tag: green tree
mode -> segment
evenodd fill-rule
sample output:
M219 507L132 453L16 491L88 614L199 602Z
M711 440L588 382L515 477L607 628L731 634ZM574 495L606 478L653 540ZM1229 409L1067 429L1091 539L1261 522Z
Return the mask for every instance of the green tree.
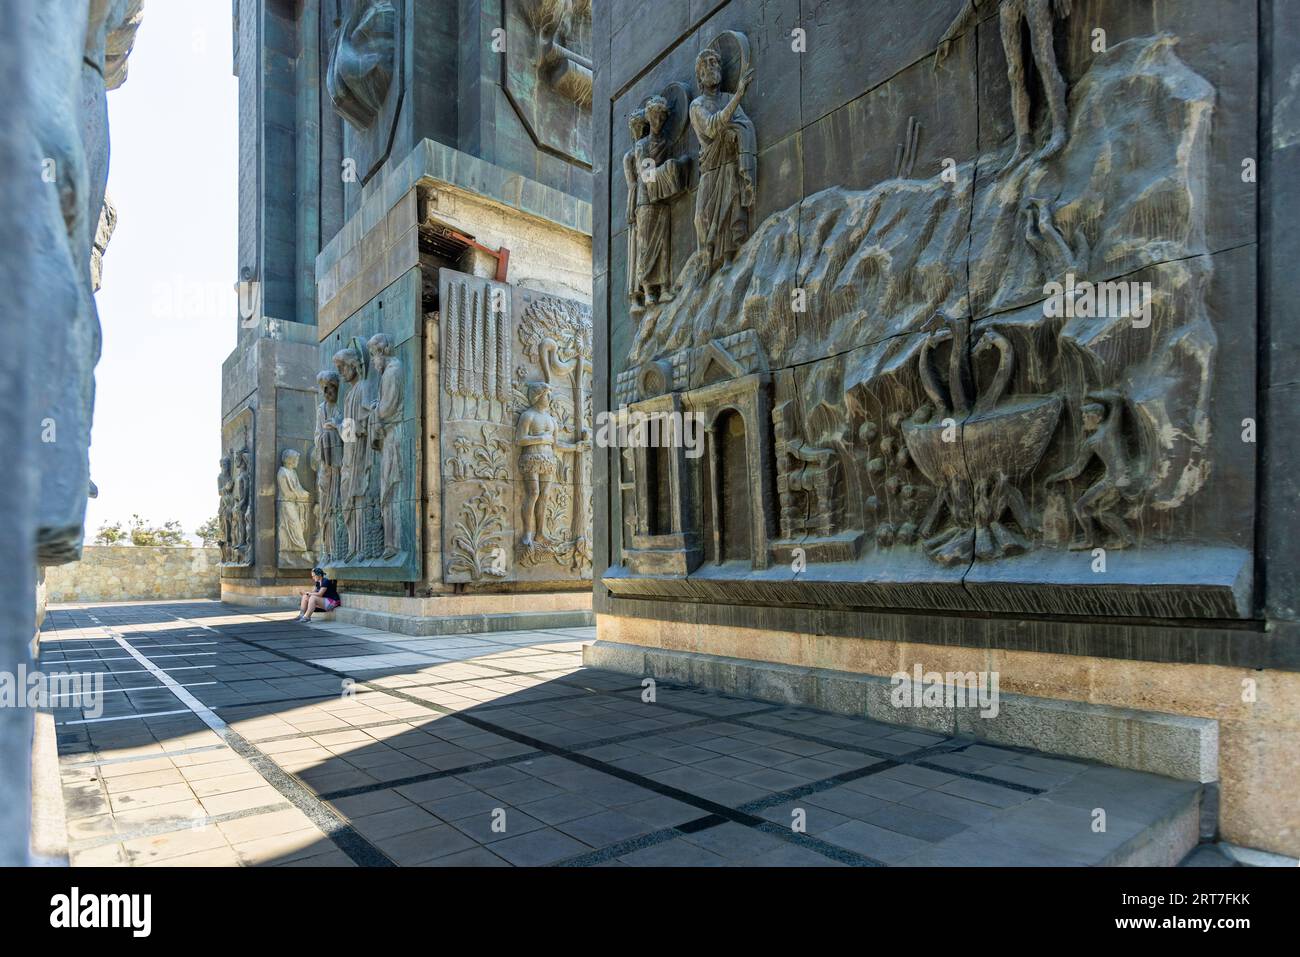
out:
M200 539L204 547L215 547L219 545L221 533L220 527L219 516L214 515L196 529L196 534Z
M133 514L129 532L132 545L145 547L152 546L187 546L191 543L185 535L179 521L174 520L166 522L161 525L150 525L148 521L137 514Z
M102 524L96 534L94 545L119 545L127 543L128 535L124 530L121 522L110 524L106 523Z

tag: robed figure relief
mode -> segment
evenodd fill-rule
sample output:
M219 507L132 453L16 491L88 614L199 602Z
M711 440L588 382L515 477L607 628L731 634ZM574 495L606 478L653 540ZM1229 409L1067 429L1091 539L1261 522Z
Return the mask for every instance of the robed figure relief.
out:
M247 448L240 450L236 457L232 491L233 501L232 538L234 553L234 560L239 563L247 563L251 558L251 544L253 496L253 481L251 473L250 454Z
M627 297L634 311L642 307L637 266L638 260L636 236L636 220L638 189L637 152L640 141L645 137L649 129L644 108L638 108L629 115L628 122L632 147L623 155L623 168L627 190L626 209L627 228L626 289Z
M338 372L331 370L318 372L317 381L321 394L321 400L317 407L312 456L316 471L317 493L317 561L322 564L332 561L338 549L339 479L343 455L343 444L339 430L340 418L338 398L340 379Z
M370 423L369 389L364 374L364 344L358 342L337 352L333 360L339 375L347 387L340 426L343 452L340 474L340 506L344 512L347 534L347 563L364 558L366 520L370 482L371 449L368 434Z
M629 199L635 198L635 212L631 229L635 234L635 258L629 261L629 270L635 264L634 306L649 306L672 300L670 200L685 191L690 159L673 155L674 145L684 126L685 90L675 83L668 92L671 97L680 101L676 108L668 97L657 95L648 98L644 107L646 133L633 147L634 182L630 182Z
M277 474L277 531L278 563L284 567L295 567L311 563L312 558L307 545L311 499L311 494L302 484L297 472L300 457L297 449L287 448L282 451L281 466Z
M731 94L723 90L723 57L716 40L699 54L696 63L696 75L701 92L690 105L690 122L699 141L699 184L697 189L694 221L698 250L707 257L707 268L710 273L732 260L749 235L755 198L757 160L755 127L740 105L754 72L748 65L748 44L740 34L727 33L721 35L740 47L740 72L735 91Z
M371 413L371 424L368 430L372 447L379 453L379 501L383 532L383 559L392 559L401 551L401 527L398 509L403 480L401 429L404 389L402 363L395 357L391 339L382 332L371 337L367 345L375 369L379 376L379 392Z
M234 546L234 481L232 460L230 456L222 456L220 463L221 468L218 481L219 499L219 527L221 562L226 563L235 561Z

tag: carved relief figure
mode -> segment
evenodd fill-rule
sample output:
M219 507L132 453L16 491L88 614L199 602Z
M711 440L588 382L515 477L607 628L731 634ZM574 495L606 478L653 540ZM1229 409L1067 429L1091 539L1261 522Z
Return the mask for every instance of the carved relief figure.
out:
M379 472L379 500L383 529L383 559L391 559L401 551L401 525L398 511L399 499L403 484L403 471L401 431L404 391L402 363L394 356L391 340L385 333L372 336L367 345L376 372L380 374L379 394L372 411L372 424L369 430L372 447L380 453Z
M1075 460L1068 466L1047 479L1048 485L1079 478L1095 457L1101 463L1103 472L1076 501L1072 509L1080 527L1080 537L1070 544L1070 549L1085 550L1101 544L1096 533L1095 523L1099 523L1115 537L1105 545L1110 548L1124 548L1135 544L1134 535L1119 510L1122 506L1136 499L1133 472L1121 430L1123 397L1113 390L1101 390L1089 394L1082 410L1083 427L1086 434Z
M533 300L524 311L518 331L524 357L537 365L544 381L524 386L530 409L537 398L532 386L553 387L561 391L545 396L546 413L553 422L552 432L559 452L589 450L591 416L589 392L592 363L592 320L590 306L570 300L546 297ZM521 510L538 516L533 539L520 541L519 564L524 568L549 560L568 565L572 571L584 574L590 569L590 501L586 471L589 457L575 456L569 469L557 459L553 479L563 483L558 490L541 492L539 501ZM573 446L558 441L560 429L571 429L577 440ZM567 515L567 530L558 527ZM561 398L558 406L551 405L557 395ZM532 492L526 485L525 498Z
M628 123L632 146L623 156L623 168L627 189L626 209L627 229L627 250L626 267L627 297L634 311L642 306L637 266L638 260L636 223L639 180L637 165L637 153L639 144L649 131L649 126L644 109L639 108L628 115Z
M234 481L231 456L222 456L220 465L221 469L218 480L219 500L219 526L221 562L226 563L234 561L233 541L234 537Z
M302 485L297 472L300 457L297 450L289 448L283 450L281 457L281 466L277 474L277 539L278 559L280 566L291 567L310 563L312 558L307 546L311 495Z
M340 433L344 445L340 473L340 505L344 512L347 534L347 551L346 560L350 562L364 557L366 516L370 483L371 450L367 440L370 420L369 391L362 373L364 359L357 346L350 346L336 352L333 360L337 371L348 389L344 400Z
M1066 18L1071 14L1072 0L997 0L1002 43L1006 59L1012 97L1012 109L1017 141L1008 169L1028 157L1033 149L1029 77L1022 51L1022 23L1028 26L1033 58L1045 90L1051 115L1052 128L1050 137L1036 158L1045 159L1060 153L1068 139L1067 86L1057 64L1053 43L1054 17ZM940 60L946 55L953 40L977 19L980 8L993 0L968 0L967 4L942 37L938 54Z
M750 217L754 205L757 164L755 128L741 107L741 101L753 77L753 71L746 62L734 93L729 94L722 90L723 74L721 53L711 45L698 55L695 72L702 93L692 101L689 112L691 123L700 144L699 159L700 177L696 195L695 226L698 250L706 255L709 273L730 261L749 236L751 229Z
M250 453L246 447L237 454L233 483L233 517L232 521L234 552L234 561L247 564L251 559L252 515L253 501L253 481L251 473Z
M520 450L519 467L525 488L521 517L521 546L527 548L547 542L546 514L551 485L558 471L557 452L572 453L590 449L590 442L584 438L576 444L561 441L558 437L558 424L550 409L551 395L549 386L543 382L531 382L527 388L529 407L520 413L516 430L516 444Z
M649 131L634 147L636 174L635 255L636 292L644 306L673 299L670 248L671 226L669 200L685 190L689 160L670 156L676 136L666 125L672 111L666 97L657 95L649 98L644 108Z
M350 14L345 19L336 35L327 68L326 85L335 109L356 128L363 130L371 125L380 112L392 81L395 63L398 26L398 14L391 0L354 0Z
M337 371L327 370L318 373L317 381L321 394L321 401L317 407L312 456L317 478L317 560L323 564L332 561L338 550L339 505L340 501L339 477L343 456L343 444L339 431L339 415L338 398L340 378Z

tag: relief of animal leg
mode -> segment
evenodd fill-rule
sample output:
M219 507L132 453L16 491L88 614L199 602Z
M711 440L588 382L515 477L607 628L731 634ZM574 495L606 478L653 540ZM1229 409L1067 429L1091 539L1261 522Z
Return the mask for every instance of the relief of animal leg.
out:
M927 511L918 530L923 539L931 538L934 534L946 500L946 495L942 491L934 500Z
M990 531L997 545L997 555L1002 556L1026 552L1031 549L1031 543L1024 537L1010 530L1000 523L995 521L990 526Z
M1126 521L1119 515L1111 511L1102 511L1097 516L1098 520L1114 537L1107 547L1115 549L1127 548L1136 544L1136 539Z

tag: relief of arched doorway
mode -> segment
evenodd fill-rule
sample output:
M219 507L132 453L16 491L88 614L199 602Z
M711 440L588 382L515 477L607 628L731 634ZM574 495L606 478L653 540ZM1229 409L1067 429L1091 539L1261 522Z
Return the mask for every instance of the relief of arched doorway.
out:
M714 559L719 562L741 561L752 562L753 557L751 489L751 481L745 421L740 413L733 409L722 412L716 420L713 431L715 447L714 462L718 471L715 485L717 492L716 502L718 511L714 519L718 527L713 539L717 550Z

